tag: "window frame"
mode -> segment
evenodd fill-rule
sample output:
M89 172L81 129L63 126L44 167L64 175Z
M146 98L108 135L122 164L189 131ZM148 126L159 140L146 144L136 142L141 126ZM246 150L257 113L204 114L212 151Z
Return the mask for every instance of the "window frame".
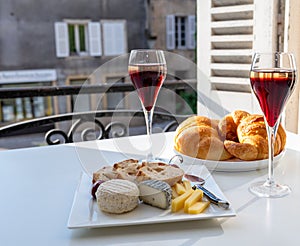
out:
M166 48L169 50L194 50L196 47L196 39L194 35L195 35L196 31L196 22L195 15L189 15L174 14L170 15L166 15ZM193 21L194 19L194 23L190 23L192 19ZM184 26L184 30L182 30L182 26ZM193 37L194 41L191 40ZM184 37L181 35L184 34Z
M87 25L79 24L68 24L68 31L70 34L70 26L73 26L74 34L74 46L75 50L72 50L71 41L70 35L69 38L69 48L70 56L76 55L81 56L87 56L89 52L87 51L89 51L87 34L88 36L87 29ZM84 50L81 50L82 44L80 36L80 26L83 26L84 28Z
M177 47L177 49L181 49L183 50L187 49L187 38L188 26L187 19L188 21L188 16L183 16L175 15L175 47ZM182 30L182 27L184 27L184 30ZM184 34L184 38L183 36Z
M84 20L80 19L64 19L63 22L67 23L68 33L69 35L69 27L72 26L74 27L74 36L75 48L75 52L73 51L74 52L71 51L70 38L68 34L69 50L69 56L89 56L89 41L88 24L92 21L88 19ZM82 26L84 27L84 41L85 51L81 51L81 47L80 32L79 27Z

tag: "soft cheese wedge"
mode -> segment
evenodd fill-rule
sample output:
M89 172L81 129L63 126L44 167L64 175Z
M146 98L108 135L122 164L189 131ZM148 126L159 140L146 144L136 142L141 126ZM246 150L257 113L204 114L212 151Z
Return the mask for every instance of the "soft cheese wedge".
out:
M188 213L188 209L197 202L202 200L203 195L203 191L201 190L193 190L193 192L189 197L184 203L184 212L187 213Z
M210 202L208 201L202 201L200 202L196 202L195 204L188 208L188 213L191 214L197 214L201 213L209 206Z
M184 206L185 201L186 201L193 192L193 190L188 190L190 191L187 191L183 194L172 200L171 209L172 212L177 212L183 208Z
M140 199L146 204L147 204L163 209L167 209L171 205L172 191L172 190L169 184L163 181L157 180L145 180L147 181L143 181L138 185L140 193Z

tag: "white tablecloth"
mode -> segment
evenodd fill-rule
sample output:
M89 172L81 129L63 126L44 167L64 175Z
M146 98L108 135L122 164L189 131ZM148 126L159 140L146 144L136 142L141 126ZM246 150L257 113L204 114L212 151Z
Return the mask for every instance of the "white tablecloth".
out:
M137 154L145 150L146 141L145 136L132 137L115 140L105 140L81 143L23 149L0 151L0 193L1 197L0 216L0 239L1 245L72 245L120 245L124 246L135 245L170 245L174 246L211 245L299 245L300 239L300 145L300 136L288 133L286 154L275 169L275 179L281 182L289 184L292 189L292 193L286 197L278 199L257 198L248 191L249 184L257 180L266 179L267 169L247 172L213 172L213 176L237 213L236 217L185 222L93 229L67 229L67 223L75 191L79 181L82 170L82 162L88 170L89 165L102 158L105 151L120 151L126 153ZM173 133L154 134L154 153L166 157L173 155L172 148L172 141Z

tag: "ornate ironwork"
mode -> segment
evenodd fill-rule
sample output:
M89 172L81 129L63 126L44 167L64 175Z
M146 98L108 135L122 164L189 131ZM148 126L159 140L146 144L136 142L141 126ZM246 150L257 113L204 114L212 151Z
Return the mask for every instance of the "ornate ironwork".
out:
M144 121L138 126L126 125L121 117L140 117L144 119L143 111L123 110L104 110L102 111L83 112L73 113L69 113L44 117L11 124L6 126L0 127L0 137L12 135L21 135L30 132L35 132L42 127L47 127L45 135L45 140L48 145L55 145L65 143L72 143L76 141L86 141L96 139L104 139L138 134L132 134L133 130L143 127ZM114 84L89 85L85 86L51 86L15 88L0 88L0 99L11 98L17 98L41 96L49 96L74 95L79 93L84 94L89 94L109 92L128 92L134 90L133 86L129 83L121 84ZM153 118L154 122L154 127L159 126L162 132L175 130L176 126L188 116L172 115L168 113L154 112ZM180 89L195 88L196 81L183 82L183 81L174 80L165 82L162 86L173 90ZM67 130L56 127L59 123L71 121ZM112 120L112 116L118 116ZM119 118L121 120L115 120Z
M0 128L0 138L9 134L22 131L26 132L30 129L35 129L42 126L52 124L54 128L46 132L45 136L45 140L48 145L55 145L65 143L72 143L78 141L83 141L104 139L128 136L129 134L129 129L133 127L120 121L111 121L112 119L125 117L134 118L144 117L143 111L123 110L104 110L100 111L85 112L73 113L69 113L61 115L56 115L25 121ZM154 112L153 118L155 123L162 127L162 131L165 132L175 130L179 123L184 120L187 116L172 115L172 114L160 112ZM72 121L71 125L66 131L54 127L54 124L65 121ZM92 125L95 127L85 127L84 124ZM107 122L106 126L103 122L105 118ZM74 139L79 136L78 140Z

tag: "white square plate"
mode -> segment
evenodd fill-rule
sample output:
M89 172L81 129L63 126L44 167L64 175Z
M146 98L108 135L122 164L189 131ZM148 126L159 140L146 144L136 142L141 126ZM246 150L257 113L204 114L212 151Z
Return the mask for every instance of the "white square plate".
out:
M90 177L87 174L83 173L74 197L73 206L72 206L68 222L68 228L72 229L75 228L91 228L104 227L123 226L145 224L163 223L180 221L199 220L214 218L235 216L236 214L234 210L230 207L229 209L225 210L213 204L211 204L202 214L192 215L186 214L182 211L175 213L171 213L170 209L164 210L141 203L137 208L130 212L118 215L116 214L110 214L99 211L96 201L92 199L90 191L92 182ZM181 168L185 169L186 173L195 174L205 179L205 187L216 195L222 199L227 200L222 192L205 166L192 165L182 165Z

